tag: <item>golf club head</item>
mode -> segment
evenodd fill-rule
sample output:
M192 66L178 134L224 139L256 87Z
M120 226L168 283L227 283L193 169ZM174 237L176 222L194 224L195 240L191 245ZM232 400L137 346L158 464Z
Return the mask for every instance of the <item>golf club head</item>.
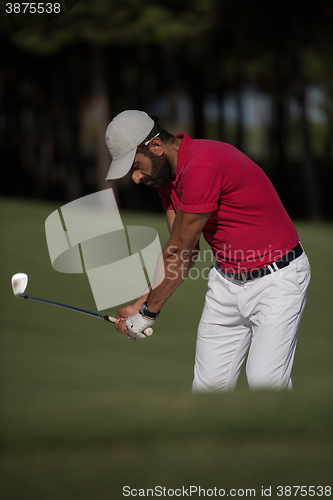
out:
M13 294L14 292L15 296L23 294L26 289L28 282L28 278L27 274L23 273L15 273L17 274L13 275L11 280L12 282Z

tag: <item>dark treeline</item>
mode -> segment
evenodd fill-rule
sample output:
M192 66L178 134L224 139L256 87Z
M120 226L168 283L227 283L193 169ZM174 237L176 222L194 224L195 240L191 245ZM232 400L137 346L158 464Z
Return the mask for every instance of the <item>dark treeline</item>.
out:
M0 68L0 138L1 194L29 196L68 201L101 189L115 187L121 207L159 210L158 195L143 187L134 189L127 178L111 184L104 181L110 160L104 141L105 128L113 116L125 109L141 109L160 116L160 123L174 133L185 131L195 138L209 138L230 142L253 158L269 175L292 216L319 220L332 217L331 186L333 179L333 8L330 0L291 1L272 4L259 0L253 2L214 0L165 0L152 2L148 0L83 0L66 15L33 29L12 33L2 3L0 20L1 53ZM267 98L271 117L255 127L247 124L245 100L247 89ZM315 89L321 100L320 121L316 122L309 106L309 89ZM226 110L232 99L235 114L231 120Z

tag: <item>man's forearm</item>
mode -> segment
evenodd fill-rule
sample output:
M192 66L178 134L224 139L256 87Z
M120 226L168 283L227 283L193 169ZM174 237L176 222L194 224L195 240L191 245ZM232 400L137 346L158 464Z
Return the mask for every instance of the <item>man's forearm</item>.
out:
M167 244L162 251L162 263L164 267L164 278L155 288L154 283L152 289L147 298L147 309L154 313L159 312L166 301L177 288L187 277L198 255L198 244L202 231L210 216L210 212L202 213L186 213L179 209L173 223L171 236Z
M198 243L193 250L188 250L175 245L167 245L162 252L165 276L162 282L155 288L151 290L147 298L147 307L150 312L159 312L162 307L171 295L186 278L194 265L198 256L199 248Z

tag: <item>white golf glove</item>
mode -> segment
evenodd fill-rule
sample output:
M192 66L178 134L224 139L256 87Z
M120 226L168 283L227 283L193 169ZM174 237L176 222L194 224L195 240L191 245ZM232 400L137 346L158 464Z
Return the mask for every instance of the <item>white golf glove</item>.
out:
M155 319L149 319L138 312L128 317L125 324L128 329L129 335L128 333L129 338L133 339L133 340L146 338L146 335L142 332L147 328L151 327L154 323Z

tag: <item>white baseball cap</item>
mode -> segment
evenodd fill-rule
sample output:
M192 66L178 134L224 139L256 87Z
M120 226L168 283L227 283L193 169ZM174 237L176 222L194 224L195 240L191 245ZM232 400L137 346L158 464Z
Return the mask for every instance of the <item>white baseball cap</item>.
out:
M107 175L106 180L118 179L125 176L131 168L136 154L137 147L143 142L154 127L154 121L144 112L136 110L127 110L117 115L109 124L107 128L105 138L108 149L112 159L110 168Z

